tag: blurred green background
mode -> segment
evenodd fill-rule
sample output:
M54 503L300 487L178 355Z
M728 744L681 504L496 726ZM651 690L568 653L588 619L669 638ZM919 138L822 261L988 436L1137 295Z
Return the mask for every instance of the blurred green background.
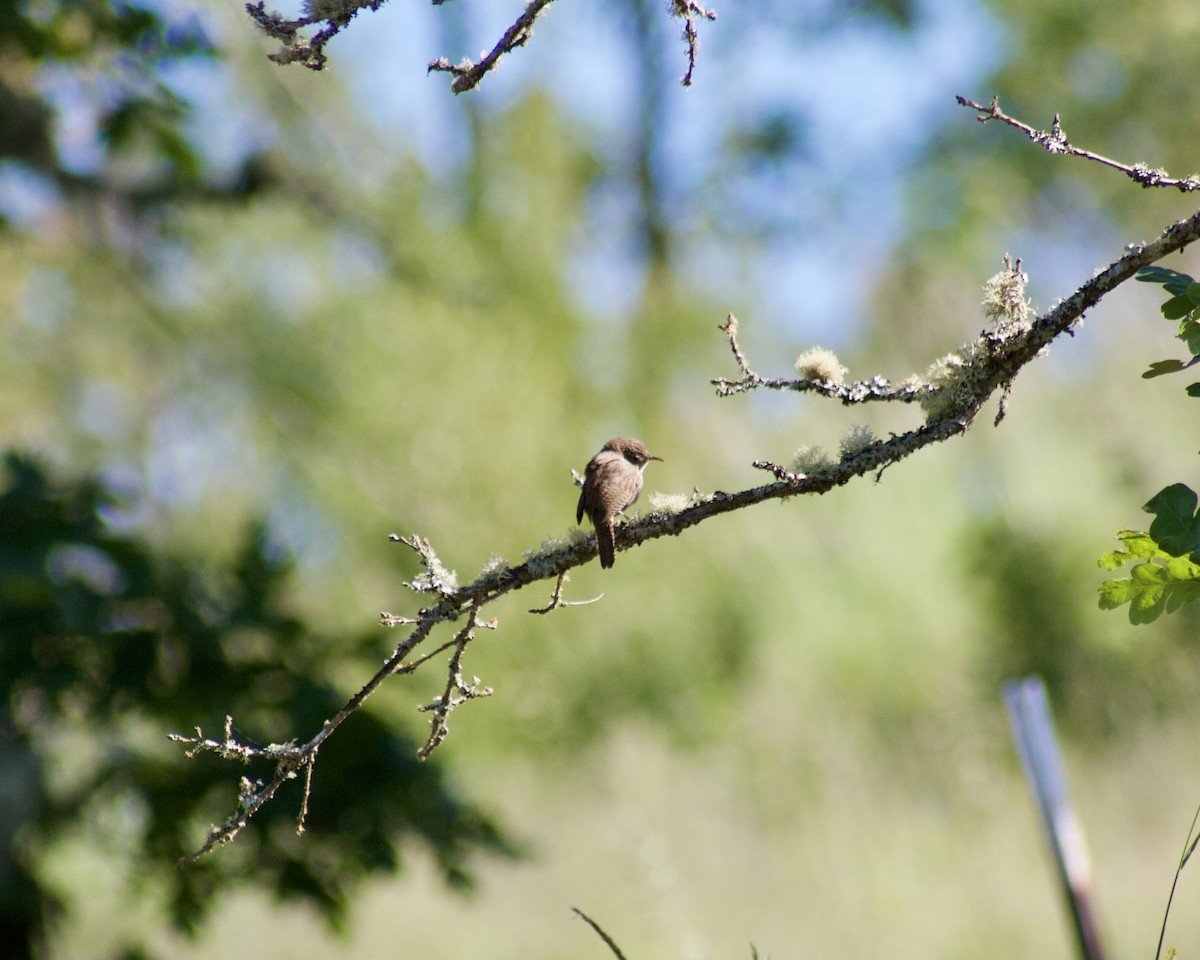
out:
M0 953L72 957L326 956L603 957L606 949L568 910L577 905L607 928L630 958L781 957L1070 956L1074 946L999 698L1003 681L1037 672L1047 680L1095 873L1101 924L1113 956L1149 955L1200 786L1195 762L1197 618L1189 609L1142 629L1096 608L1097 558L1158 488L1193 477L1196 440L1180 383L1138 375L1176 347L1151 290L1122 289L1017 380L1006 418L849 488L728 516L574 573L567 598L604 600L534 618L551 585L504 598L466 663L497 695L459 709L434 762L415 764L440 670L392 681L321 751L309 834L293 836L298 793L284 793L234 845L183 871L174 862L235 807L237 768L182 757L167 732L219 734L227 712L254 743L306 737L374 672L397 638L374 624L379 611L415 612L412 557L386 535L420 532L465 582L496 554L511 560L573 526L576 469L611 435L636 434L666 461L649 469L648 491L732 490L764 481L753 459L785 461L801 443L832 448L855 421L884 433L916 424L917 410L849 410L808 397L715 398L709 378L735 372L718 323L733 310L755 369L779 376L813 343L834 348L855 377L904 378L978 333L981 286L1007 252L1023 258L1039 310L1191 208L1185 196L1143 191L1109 170L1045 155L1012 130L980 125L952 97L999 98L1008 112L1045 128L1057 110L1074 144L1183 175L1199 169L1195 63L1200 17L1193 3L771 3L719 5L690 91L677 25L651 0L553 6L532 40L470 96L456 97L423 64L487 48L517 9L494 0L364 13L331 45L325 73L275 67L238 4L8 2L0 4L0 442L10 454L0 484L0 810L8 855L0 866ZM1200 880L1185 871L1166 940L1186 952L1200 941ZM1196 273L1191 253L1164 265Z

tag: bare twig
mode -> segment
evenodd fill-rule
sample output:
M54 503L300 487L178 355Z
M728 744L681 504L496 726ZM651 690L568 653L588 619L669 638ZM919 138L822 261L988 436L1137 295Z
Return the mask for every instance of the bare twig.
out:
M305 767L305 780L301 805L297 821L297 835L304 834L312 788L312 780L318 751L313 750L308 757Z
M418 757L423 760L428 758L436 747L444 741L449 732L449 716L455 708L468 700L493 695L493 690L489 687L481 688L479 677L474 677L470 686L465 683L462 672L462 660L466 647L474 637L474 629L481 626L494 629L496 625L495 621L484 623L478 620L478 606L469 610L467 623L452 642L455 650L450 660L446 685L442 694L429 704L418 708L422 712L432 712L430 734L425 744L418 752Z
M197 851L182 858L181 864L195 861L219 846L232 840L287 780L293 779L301 768L313 763L320 747L346 719L358 709L415 647L423 641L437 624L445 620L458 618L460 611L439 609L425 610L413 629L375 675L329 719L325 721L320 731L304 744L293 743L257 748L239 743L232 738L232 718L227 718L224 742L205 740L199 727L195 739L172 734L169 739L192 744L192 749L186 752L189 757L201 752L212 752L228 759L238 759L245 763L254 758L264 758L276 761L275 775L267 783L243 781L242 801L238 812L223 823L212 827L204 843Z
M602 593L591 599L578 601L567 601L563 599L563 590L564 584L568 577L565 571L559 574L548 605L543 608L534 608L527 611L533 614L545 615L556 609L574 606L588 605L596 602L603 598L604 594Z
M738 320L730 313L725 322L717 327L725 333L742 377L735 379L719 377L712 380L719 396L725 397L757 389L766 389L816 393L842 402L847 405L871 401L896 401L910 403L919 400L930 391L927 386L903 385L894 388L886 379L877 376L867 380L846 384L814 379L769 378L760 376L752 370L737 341Z
M488 72L495 68L503 55L523 46L532 36L534 22L554 0L530 0L522 14L505 32L489 53L476 63L467 58L454 65L444 56L428 63L427 72L449 72L454 78L450 88L456 94L472 90Z
M298 63L314 71L323 70L327 62L324 46L347 26L360 10L378 10L386 0L316 0L306 5L307 15L290 19L277 12L266 10L265 0L245 4L248 14L265 34L279 43L279 50L267 57L278 64ZM524 46L532 38L534 24L554 0L528 0L525 8L488 52L477 62L465 57L455 65L445 56L428 62L427 72L443 72L452 75L451 90L457 94L474 89L487 74L495 69L504 55ZM696 18L715 21L718 15L695 0L669 0L668 8L671 16L683 22L682 36L687 48L687 69L681 81L685 87L692 84L699 51L699 39ZM311 38L305 39L302 31L323 24ZM432 0L436 7L445 0Z
M995 120L1024 132L1030 140L1040 145L1050 153L1074 156L1089 160L1119 171L1144 187L1171 187L1186 193L1200 188L1200 175L1193 174L1183 178L1172 178L1164 170L1151 168L1145 163L1126 164L1071 145L1065 135L1059 115L1055 114L1050 131L1040 131L1005 114L999 107L997 97L993 97L990 105L986 106L957 95L956 100L961 105L978 111L977 119L983 123Z
M908 384L893 386L880 376L854 383L835 383L831 380L793 379L778 377L761 377L751 369L748 361L738 344L738 320L731 312L716 329L724 331L741 375L736 381L719 376L712 380L718 396L726 397L752 390L792 390L802 394L820 394L846 404L874 401L897 401L908 404L918 400L930 392L929 386Z
M716 12L702 6L694 0L670 0L670 7L672 16L683 21L682 39L686 43L688 67L680 82L684 86L691 86L699 51L699 38L694 19L698 16L711 22L717 19Z
M265 10L264 0L246 4L247 13L268 36L280 42L280 52L268 55L269 59L279 64L299 63L315 71L321 71L326 64L325 45L345 27L361 9L378 10L386 0L322 0L311 5L311 15L288 20L278 13ZM300 30L321 23L326 25L310 39L306 41L300 34Z
M572 907L572 911L589 925L605 943L618 960L626 960L620 949L610 935L600 927L598 923L591 918L577 907Z
M1182 870L1200 843L1200 833L1196 833L1196 826L1200 816L1200 808L1198 808L1189 829L1188 833L1174 876L1165 910L1155 957L1155 960L1159 960L1162 954L1165 932L1178 882Z

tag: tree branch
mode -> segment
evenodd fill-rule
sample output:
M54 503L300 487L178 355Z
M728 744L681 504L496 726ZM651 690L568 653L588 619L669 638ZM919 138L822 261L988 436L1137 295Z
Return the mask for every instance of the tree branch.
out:
M1200 189L1200 176L1194 174L1184 178L1171 178L1164 170L1152 168L1146 163L1125 164L1092 152L1072 146L1065 136L1059 114L1055 114L1050 131L1040 131L1005 114L999 107L997 97L993 97L990 105L985 106L957 95L956 100L960 105L979 111L977 118L982 124L995 120L1024 132L1030 140L1040 145L1050 153L1074 156L1089 160L1122 172L1144 187L1172 187L1184 192Z
M1042 315L1029 319L1020 262L1010 263L986 285L985 309L993 324L957 351L935 362L923 377L913 375L896 388L880 377L843 385L836 358L820 367L825 373L793 380L761 377L752 370L737 340L737 320L730 315L721 326L741 376L737 380L713 379L719 397L765 389L814 392L847 405L872 401L918 402L926 416L922 425L882 441L856 429L844 442L839 460L783 466L763 459L752 465L773 475L773 482L735 492L651 497L651 513L617 527L615 539L618 551L664 536L676 536L708 519L768 501L824 492L865 475L878 473L925 447L964 432L994 393L1005 397L1019 371L1059 336L1071 333L1086 311L1144 267L1200 239L1200 212L1168 227L1155 241L1127 246L1125 254L1081 284L1073 294ZM232 735L233 718L227 718L223 740L173 735L171 739L189 744L188 757L207 751L241 763L261 758L275 763L275 774L267 783L242 778L238 812L211 830L203 846L181 862L194 860L233 838L286 781L305 769L306 783L300 830L317 751L339 726L393 673L411 673L442 651L452 650L443 694L420 710L432 712L430 736L418 754L426 759L447 736L449 712L466 701L491 694L491 690L463 680L462 661L477 628L495 629L495 621L481 622L478 612L487 604L537 581L552 580L556 585L545 613L567 605L561 594L568 570L592 560L598 553L594 535L573 527L570 533L526 552L524 562L515 567L493 559L473 582L461 586L424 538L390 536L416 552L424 572L404 585L432 601L412 617L381 613L383 626L410 628L380 669L309 741L257 748L237 742ZM464 622L454 637L423 657L405 662L441 623Z
M670 0L671 15L675 18L683 21L682 37L687 48L687 69L680 82L684 87L691 86L699 51L699 39L694 19L698 16L711 22L717 19L716 12L702 6L695 0Z
M264 0L245 4L246 11L263 32L280 43L280 50L267 58L278 64L299 63L315 72L324 69L327 59L324 53L324 46L348 25L361 9L378 10L386 0L315 0L305 5L309 15L289 20L278 13L266 10ZM306 40L299 34L302 29L321 23L326 25L310 39Z
M477 64L466 57L455 66L445 57L429 62L427 72L449 72L454 78L450 88L457 94L473 89L489 71L495 68L503 55L524 45L533 36L532 25L553 0L530 0L524 11L505 32L489 52Z
M322 71L328 61L323 48L363 9L377 11L387 0L309 0L304 4L305 16L290 19L277 12L266 10L265 0L245 3L245 10L262 31L281 45L278 51L267 56L277 64L298 63L314 71ZM456 94L474 89L488 73L495 69L504 55L524 46L533 37L533 25L554 0L528 0L526 7L488 52L477 62L465 57L454 65L444 56L428 62L427 72L447 72L454 78L450 88ZM668 0L668 10L672 17L683 21L682 38L686 45L688 67L680 82L685 86L691 86L699 51L699 39L695 21L697 17L711 21L718 19L716 12L703 6L696 0ZM309 39L305 39L301 31L319 25L324 25ZM434 6L439 6L446 0L432 0Z

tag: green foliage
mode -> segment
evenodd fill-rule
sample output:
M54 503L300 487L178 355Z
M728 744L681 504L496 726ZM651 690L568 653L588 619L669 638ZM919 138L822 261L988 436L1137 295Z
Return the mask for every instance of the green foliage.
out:
M475 852L515 853L490 817L456 797L438 766L415 760L415 744L368 711L359 711L320 756L303 839L294 835L299 789L261 811L232 847L180 870L175 861L198 846L206 827L236 808L236 772L209 758L186 759L164 736L206 718L216 734L226 714L236 717L239 735L262 743L314 730L346 699L328 680L363 644L317 636L280 601L291 565L257 524L230 568L207 575L191 562L166 557L129 532L120 532L125 505L95 478L55 483L36 461L9 453L0 506L0 749L26 803L6 802L0 821L15 843L3 877L0 955L26 957L50 914L50 892L38 875L39 859L80 822L104 824L106 810L141 811L113 837L95 829L87 839L127 851L141 882L154 884L180 928L195 930L218 894L241 880L316 905L332 923L340 922L353 886L370 875L398 870L400 842L411 836L430 850L450 885L469 886L468 858ZM49 775L55 768L72 771L66 779ZM271 771L249 768L251 778Z
M1155 515L1149 531L1150 538L1158 543L1163 550L1174 556L1191 555L1194 559L1200 548L1200 518L1196 516L1197 495L1184 484L1173 484L1159 492L1145 505L1144 510Z
M1100 586L1100 609L1111 610L1128 604L1131 624L1148 624L1200 597L1200 518L1197 514L1197 495L1187 486L1179 482L1162 489L1142 508L1155 516L1148 533L1125 530L1117 534L1125 549L1106 554L1098 560L1102 568L1114 570L1132 562L1129 578L1109 579ZM1160 307L1163 316L1179 323L1177 335L1193 356L1188 360L1171 359L1156 362L1142 375L1144 380L1184 370L1200 361L1200 285L1190 275L1156 265L1139 270L1136 280L1159 284L1171 295ZM1187 396L1200 397L1200 382L1187 386Z
M238 197L258 185L257 156L247 155L239 170L213 179L206 176L201 152L187 130L190 106L164 78L172 68L215 60L218 51L194 12L181 14L150 5L99 0L35 3L0 0L0 39L3 43L5 68L0 83L0 162L7 161L77 199L100 192L110 199L118 197L135 207L156 207L183 194L202 193L209 198ZM94 130L95 142L87 144L87 161L61 154L63 115L78 114L73 127ZM81 91L103 91L80 103ZM78 134L67 139L80 146Z
M1145 505L1145 510L1156 515L1148 533L1125 530L1117 534L1124 548L1104 555L1098 561L1103 569L1116 570L1133 563L1128 578L1106 580L1100 587L1100 608L1106 610L1116 609L1128 603L1130 622L1135 625L1153 622L1164 612L1170 613L1200 597L1200 521L1195 512L1197 496L1183 484L1175 484L1161 491Z
M1161 284L1172 296L1161 305L1160 310L1166 319L1179 321L1178 338L1185 344L1192 355L1190 360L1184 361L1173 359L1152 363L1149 370L1142 374L1144 380L1183 370L1200 361L1200 285L1190 276L1164 267L1152 266L1141 269L1136 276L1137 281ZM1189 396L1200 396L1200 382L1189 386L1187 390Z

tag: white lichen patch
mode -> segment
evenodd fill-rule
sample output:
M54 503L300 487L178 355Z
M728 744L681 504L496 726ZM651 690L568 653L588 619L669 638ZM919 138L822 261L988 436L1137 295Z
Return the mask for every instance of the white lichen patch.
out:
M833 352L819 346L815 346L803 352L795 362L795 368L801 377L808 380L823 381L832 384L841 384L848 372Z
M833 465L831 460L823 448L819 446L801 445L794 453L791 466L794 472L805 474L813 474L822 472Z
M856 424L851 429L842 439L840 443L840 451L843 457L852 457L877 441L871 428L863 424Z
M679 513L693 505L694 497L684 494L672 494L655 492L648 495L648 503L652 512L656 513L673 514Z

